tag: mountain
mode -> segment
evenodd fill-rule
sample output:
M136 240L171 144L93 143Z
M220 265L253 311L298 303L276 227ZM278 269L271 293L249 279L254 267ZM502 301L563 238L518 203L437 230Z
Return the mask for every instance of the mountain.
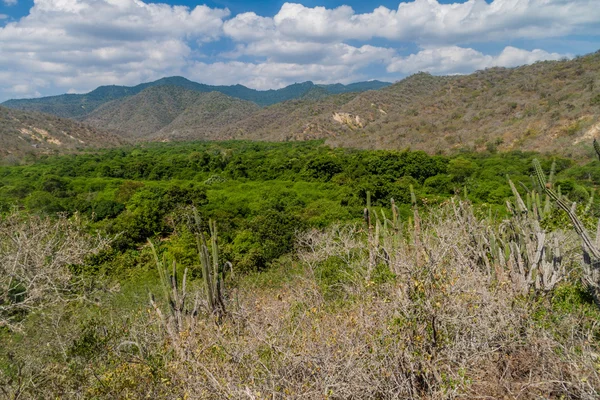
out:
M177 86L151 86L135 95L105 103L84 119L86 123L96 127L101 127L121 132L122 136L142 140L168 140L203 139L210 136L232 122L243 119L259 110L258 106L254 103L230 97L218 92L205 93L187 89Z
M538 62L532 65L515 68L492 68L461 76L434 76L424 73L419 73L379 90L322 97L317 93L304 99L275 104L225 128L219 137L230 139L286 140L325 139L328 145L375 149L400 149L408 147L434 153L446 153L464 150L488 151L505 150L533 150L558 153L575 157L590 153L590 143L594 137L600 137L600 52L570 60Z
M331 85L316 85L311 82L297 83L281 89L261 91L248 88L242 85L224 86L213 86L194 82L182 77L166 77L153 82L145 83L133 87L119 86L102 86L86 94L69 94L31 99L9 100L1 104L6 107L23 110L44 112L67 118L82 119L104 104L111 101L136 95L146 89L157 86L177 86L182 88L199 92L219 92L231 97L254 102L260 106L266 106L285 101L300 98L315 87L323 88L327 94L334 94L375 90L392 84L390 83L375 81L361 82L348 85L337 84Z
M112 133L71 120L40 113L15 110L0 106L0 159L4 161L18 159L25 155L35 155L65 153L92 148L107 147L126 144L127 142Z
M368 84L342 85L315 85L309 82L292 85L280 90L260 92L240 86L218 87L227 92L203 92L206 86L176 77L149 83L143 88L103 87L87 95L88 101L118 96L125 96L97 106L95 110L82 118L86 122L99 128L115 129L124 136L139 140L241 139L274 141L324 139L329 145L372 149L398 149L411 148L439 154L463 151L532 150L557 153L573 157L589 156L592 138L600 137L600 52L569 60L547 61L515 68L492 68L462 76L435 76L425 73L418 73L391 85L375 81ZM274 104L260 109L256 104L266 94ZM373 85L385 86L377 90L356 91Z
M260 110L247 118L236 123L225 129L222 136L231 139L283 140L331 139L341 136L346 137L348 133L360 131L366 126L369 120L375 121L386 112L382 108L386 108L391 114L398 114L398 108L405 104L414 103L436 91L450 78L432 76L422 73L407 78L392 86L381 90L362 93L348 93L320 98L316 95L317 99L308 98L280 103ZM362 143L358 143L352 138L357 147L362 147Z

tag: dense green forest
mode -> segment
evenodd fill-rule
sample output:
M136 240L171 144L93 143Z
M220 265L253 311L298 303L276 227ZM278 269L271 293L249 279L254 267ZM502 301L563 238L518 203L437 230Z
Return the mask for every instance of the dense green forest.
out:
M324 227L333 223L360 220L368 192L374 205L386 207L394 199L403 217L410 215L410 185L414 187L420 202L429 206L438 204L456 194L466 195L475 204L486 205L495 212L505 213L504 203L512 195L506 176L531 188L532 160L535 154L514 153L488 154L468 153L452 157L430 156L420 151L369 151L328 148L316 142L285 144L243 142L175 144L152 144L88 154L46 158L32 165L1 168L0 208L4 213L16 206L33 213L52 214L77 212L92 221L91 227L118 236L113 246L116 253L134 249L154 237L168 237L176 228L177 214L186 207L196 206L204 218L215 218L221 226L221 239L228 245L226 254L240 270L262 269L272 260L291 250L294 232L309 227ZM595 162L581 167L567 159L558 159L556 167L562 192L579 202L587 202L600 179ZM549 169L551 158L546 157L543 164Z
M429 155L420 151L375 151L329 148L320 141L285 143L227 142L154 143L73 155L45 157L18 166L0 166L0 257L6 271L18 263L46 268L56 273L0 279L0 387L8 398L62 397L67 398L352 398L352 392L363 398L451 398L486 393L493 398L528 387L527 378L539 383L526 393L554 398L575 393L580 398L594 398L600 385L596 357L599 313L585 284L586 271L568 215L539 194L545 177L561 199L575 202L572 211L590 231L600 215L600 201L594 194L600 182L600 161L583 165L569 159L533 153L459 153L453 156Z

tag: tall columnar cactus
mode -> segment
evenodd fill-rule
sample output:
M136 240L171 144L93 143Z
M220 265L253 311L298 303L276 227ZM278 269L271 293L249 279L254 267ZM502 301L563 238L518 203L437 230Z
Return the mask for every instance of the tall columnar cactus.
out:
M392 273L396 273L395 268L395 256L398 250L403 245L403 225L399 216L399 211L393 198L391 200L391 220L386 216L386 212L381 208L380 215L371 207L371 198L370 193L367 193L367 206L364 210L364 217L367 230L367 238L369 253L369 264L366 278L370 281L372 273L378 262L384 262L388 267Z
M188 303L189 294L187 284L188 269L186 268L180 280L175 260L169 262L166 256L160 258L153 243L149 241L150 246L153 253L163 291L164 299L168 305L168 311L164 312L151 292L150 297L150 302L161 321L172 342L177 344L176 348L182 358L186 356L180 333L184 331L193 330L197 319L201 302L200 292L196 292L193 305ZM223 268L231 263L219 264L219 252L217 242L217 230L215 221L209 220L210 242L210 247L207 243L205 236L201 231L201 221L195 209L194 211L195 220L197 229L196 236L200 263L202 270L206 307L209 313L216 316L218 324L226 313L223 295Z
M422 249L421 240L421 219L419 214L416 196L414 190L412 183L409 187L411 196L411 203L413 211L414 221L414 230L413 234L415 253L415 261L417 266L421 266L421 253Z
M199 298L197 294L192 309L186 302L188 295L186 284L187 284L187 269L185 269L181 282L179 282L176 265L175 261L169 263L166 256L159 258L156 249L151 241L149 240L150 247L154 256L162 288L164 293L164 297L168 304L168 311L164 314L159 303L156 302L154 295L150 292L150 303L153 308L169 338L178 357L182 360L188 358L189 354L185 337L188 335L181 335L182 332L194 330L199 304Z
M209 219L210 245L210 250L208 245L204 233L200 232L201 222L196 209L194 215L197 228L196 239L205 290L206 301L209 312L217 316L219 321L226 313L226 310L223 295L223 280L224 270L226 266L232 267L229 262L219 264L219 252L217 238L217 227L215 221Z
M584 282L588 287L596 302L600 307L600 220L599 222L595 241L592 240L589 234L575 212L574 204L570 205L558 194L552 190L552 185L547 182L544 173L538 160L534 158L533 163L535 171L536 177L541 187L543 187L547 195L552 198L558 207L568 214L575 230L583 242L584 261L583 265L584 275ZM598 146L595 140L594 147Z

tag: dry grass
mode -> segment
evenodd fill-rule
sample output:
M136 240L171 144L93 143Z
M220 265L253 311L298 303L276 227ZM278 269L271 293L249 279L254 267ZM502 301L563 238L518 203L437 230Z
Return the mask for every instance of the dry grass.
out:
M323 232L312 231L301 237L299 254L304 271L281 290L260 290L253 286L242 286L230 294L233 312L220 326L203 319L193 331L184 332L183 356L171 358L166 365L173 396L196 398L272 399L281 398L333 399L452 398L508 398L512 399L565 398L595 399L599 395L598 344L598 322L575 309L556 318L543 315L548 300L532 294L525 295L513 281L496 279L483 265L471 247L470 234L450 204L421 223L422 249L416 250L412 238L396 242L389 264L380 263L370 276L364 232L356 227L335 227ZM332 270L327 261L333 258L338 269L337 281L331 278ZM165 347L173 345L165 336ZM418 259L414 251L423 251ZM510 277L508 266L502 266Z
M399 228L387 225L394 235L379 228L381 239L378 245L361 226L335 226L323 231L310 231L298 236L297 261L284 262L278 269L246 276L226 292L228 315L218 320L208 309L195 315L188 314L177 330L166 329L164 324L175 322L162 318L150 304L131 312L109 302L102 306L103 320L95 322L72 316L64 309L45 313L54 325L39 323L39 329L49 330L33 340L35 351L8 357L15 366L0 370L0 388L7 399L43 398L280 399L472 399L597 399L600 393L599 327L600 311L577 287L581 258L575 235L564 231L562 284L546 292L531 283L527 293L522 292L523 275L516 264L498 262L488 253L490 268L481 258L482 245L475 238L498 234L505 226L477 216L468 203L449 202L420 221L418 231L411 222ZM180 292L192 300L200 285L191 285ZM167 304L156 298L156 306L167 312ZM83 321L83 328L72 324L72 319ZM532 226L525 220L520 228Z

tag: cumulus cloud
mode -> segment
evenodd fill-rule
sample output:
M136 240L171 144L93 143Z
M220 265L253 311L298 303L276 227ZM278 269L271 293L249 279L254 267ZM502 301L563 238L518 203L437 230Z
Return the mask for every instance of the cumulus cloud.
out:
M18 2L18 0L2 0L5 5L9 6L13 6L17 4Z
M83 92L104 84L135 84L170 75L182 75L207 83L231 84L242 83L260 89L279 87L296 81L341 82L371 78L386 71L390 80L421 70L437 73L466 73L493 65L514 66L562 56L542 49L529 51L507 46L501 54L493 55L472 49L470 43L479 43L478 49L485 49L485 43L492 42L495 48L514 39L548 38L569 35L600 35L600 8L597 0L477 0L442 5L439 0L416 0L399 3L397 8L378 7L367 13L356 13L349 5L335 8L309 7L295 3L285 3L274 16L266 16L251 12L230 16L229 10L200 5L193 8L133 0L35 0L28 15L16 21L0 17L0 99L72 91ZM398 50L415 46L421 50L414 54L401 56ZM207 42L219 41L210 54L202 54ZM220 44L229 46L227 50L216 50Z
M528 38L553 37L576 33L599 33L600 8L595 0L495 0L489 4L484 0L469 0L463 3L442 4L435 0L415 0L402 3L394 10L381 6L368 13L358 14L349 6L328 9L324 7L309 7L294 3L285 3L273 18L262 18L252 13L239 15L227 22L225 32L236 40L244 40L244 32L253 31L248 40L274 32L297 40L301 38L315 41L368 40L377 37L400 41L408 41L420 43L456 43Z
M189 68L188 75L192 78L214 85L227 84L238 82L249 87L260 90L279 88L295 83L310 80L316 83L326 83L333 82L348 83L363 79L366 77L354 72L346 66L342 65L302 64L268 62L258 63L231 61L211 63L196 62Z
M238 41L254 41L264 39L275 33L275 24L272 18L259 16L253 12L237 14L235 17L225 22L223 28L225 34Z
M411 74L421 71L436 74L460 74L495 66L513 67L545 60L558 60L565 56L557 53L551 53L538 49L529 51L507 46L498 56L486 55L471 48L464 48L456 46L445 47L424 49L415 54L404 57L397 57L387 67L388 72L399 72L403 74Z
M236 58L242 55L266 57L270 62L310 64L318 63L328 65L344 65L356 67L362 67L376 63L385 63L392 59L396 53L394 49L365 45L357 47L341 43L324 43L274 39L272 40L262 40L245 45L238 46L234 52L228 54L229 57Z
M0 80L0 88L7 96L23 94L22 88L34 76L42 76L56 87L74 87L78 89L92 89L101 84L136 84L142 81L180 72L186 65L192 51L190 43L211 41L220 36L223 21L229 14L228 9L214 9L203 5L192 8L162 4L147 4L138 0L36 0L28 16L0 27L0 69L12 71L8 80Z

